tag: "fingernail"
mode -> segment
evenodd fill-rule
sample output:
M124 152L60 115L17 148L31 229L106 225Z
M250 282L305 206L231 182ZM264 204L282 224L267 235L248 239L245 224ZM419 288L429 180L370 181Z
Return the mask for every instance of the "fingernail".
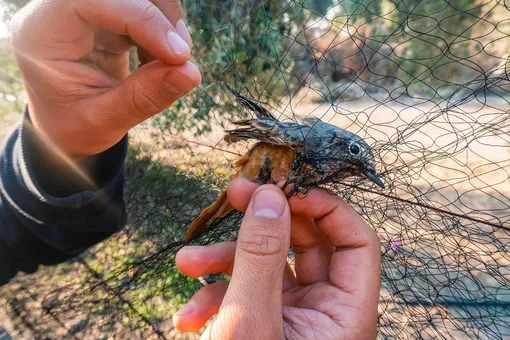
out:
M191 80L177 71L173 71L164 76L163 80L166 88L169 93L173 95L181 95L185 93L190 91L194 86ZM186 84L187 81L190 84ZM176 85L179 84L179 86Z
M255 197L253 203L252 208L254 215L259 217L271 219L279 218L283 214L284 208L284 200L283 196L275 191L270 189L266 189L257 193Z
M199 250L206 248L205 246L197 246L194 245L190 246L186 246L182 248L185 249L194 251Z
M189 53L190 51L189 45L174 31L169 31L168 36L168 42L170 47L173 51L175 54L179 55Z
M192 314L195 310L195 304L193 300L191 300L182 308L178 311L175 315L179 317L184 316L186 316Z
M187 27L182 19L180 19L177 23L175 27L177 32L184 41L189 45L193 44L192 43L192 39L190 35L189 31Z

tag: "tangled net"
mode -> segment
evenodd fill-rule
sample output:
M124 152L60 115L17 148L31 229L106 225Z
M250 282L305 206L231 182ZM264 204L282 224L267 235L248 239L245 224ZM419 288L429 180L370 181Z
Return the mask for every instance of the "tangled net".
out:
M22 275L11 288L10 304L24 324L48 338L50 327L55 337L92 337L99 334L119 337L162 338L194 337L175 333L170 321L172 313L205 283L225 279L221 274L197 280L184 277L175 269L174 256L183 245L182 238L191 221L226 188L233 163L252 143L228 145L220 140L231 119L250 116L217 84L221 81L263 103L282 121L313 115L362 136L372 148L386 189L380 191L366 181L354 179L327 187L352 205L379 234L382 245L382 282L378 321L380 338L502 339L510 336L510 91L510 10L508 2L469 0L344 1L284 0L215 0L183 2L196 47L194 57L204 76L202 86L171 108L132 132L126 171L126 201L129 221L124 231L63 266L45 269L48 276L62 278L44 294L34 293L37 289ZM235 213L215 222L194 244L234 240L242 215ZM40 302L37 316L26 308L23 298ZM71 279L63 275L68 272L75 273Z

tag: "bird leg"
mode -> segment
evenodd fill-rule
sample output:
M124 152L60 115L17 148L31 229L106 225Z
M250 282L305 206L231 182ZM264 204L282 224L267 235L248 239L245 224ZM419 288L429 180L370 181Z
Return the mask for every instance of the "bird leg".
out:
M305 186L305 185L312 175L312 173L307 173L309 172L301 174L297 178L295 187L295 191L299 193L306 194L308 191L308 185Z
M307 194L308 190L308 186L305 186L305 185L307 181L312 175L311 173L304 173L297 176L289 176L289 177L286 181L282 187L282 192L288 185L293 184L293 188L286 195L287 198L289 198L296 193Z

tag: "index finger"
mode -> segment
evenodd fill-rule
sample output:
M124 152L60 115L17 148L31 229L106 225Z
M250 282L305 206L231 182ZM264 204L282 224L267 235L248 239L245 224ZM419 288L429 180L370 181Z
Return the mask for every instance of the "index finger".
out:
M319 228L329 240L334 247L341 248L361 248L361 247L378 245L379 239L376 233L371 229L360 215L350 206L338 196L330 194L325 189L315 188L309 191L308 195L304 199L293 195L289 200L292 213L314 219Z
M148 0L128 1L92 0L74 2L76 11L79 16L92 25L120 35L128 35L138 45L152 55L166 64L177 65L185 63L190 58L190 52L188 44L184 41L180 35L164 13L155 4Z
M179 20L183 19L183 12L181 2L180 0L150 0L155 6L159 8L172 25L176 26Z
M177 32L181 37L188 45L192 44L191 36L184 22L183 17L183 12L181 2L180 0L150 0L162 13L169 21L175 28ZM155 60L157 58L148 51L142 47L139 47L137 53L138 51L138 57L140 62L140 66Z
M365 319L376 318L379 295L381 271L381 254L379 237L367 224L357 212L339 197L329 194L325 189L312 189L304 199L294 196L289 199L290 208L292 213L315 219L316 226L328 239L335 248L335 252L331 258L329 269L329 276L330 282L344 293L343 302L360 307L358 316L353 313L347 317L354 319L358 318Z

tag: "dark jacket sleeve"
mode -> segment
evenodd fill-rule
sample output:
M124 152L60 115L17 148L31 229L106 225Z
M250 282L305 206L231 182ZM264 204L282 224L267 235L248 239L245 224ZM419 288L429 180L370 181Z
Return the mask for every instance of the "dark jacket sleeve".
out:
M45 163L47 149L35 134L26 111L23 122L7 136L0 147L0 285L4 284L19 271L34 272L40 264L47 265L56 264L76 255L113 234L123 227L126 219L123 192L124 179L123 168L127 147L127 136L110 149L96 156L94 170L84 176L69 166L61 165L57 167Z

